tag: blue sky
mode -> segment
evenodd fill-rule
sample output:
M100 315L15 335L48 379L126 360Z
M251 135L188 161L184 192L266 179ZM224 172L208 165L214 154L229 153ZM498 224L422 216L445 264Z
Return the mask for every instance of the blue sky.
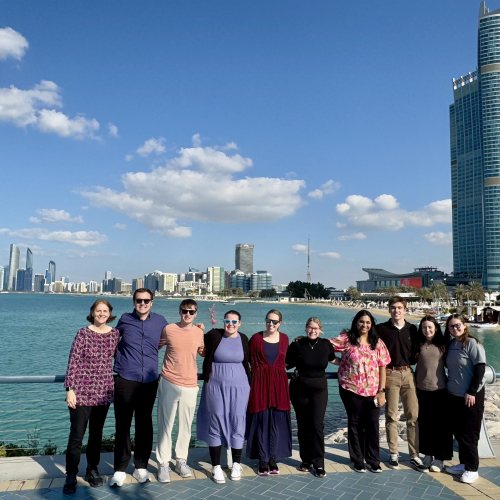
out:
M34 249L35 272L43 272L51 258L57 262L58 272L74 281L101 280L106 269L127 281L152 271L185 272L188 267L220 266L233 270L235 243L255 243L255 267L273 272L275 284L306 278L304 246L311 237L311 277L329 286L346 287L367 276L361 267L378 267L405 273L420 265L434 265L452 271L448 106L452 101L452 80L475 69L478 2L469 0L379 1L215 1L121 2L0 2L0 161L2 176L0 203L0 264L7 263L10 242ZM486 3L493 11L500 4Z

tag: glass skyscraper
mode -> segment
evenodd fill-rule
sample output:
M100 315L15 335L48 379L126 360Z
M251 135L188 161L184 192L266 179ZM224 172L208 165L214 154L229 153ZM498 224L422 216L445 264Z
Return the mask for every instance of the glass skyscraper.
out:
M56 281L57 280L56 275L56 266L55 262L51 260L50 262L49 260L49 265L48 270L50 274L50 277L51 281L47 283L49 283L49 284Z
M453 263L455 275L470 278L482 277L482 285L489 289L497 290L500 282L500 9L490 12L483 1L480 6L478 34L478 63L476 71L453 81L454 102L450 107L450 133L452 201L453 249Z
M19 269L20 257L20 250L18 246L12 243L10 246L9 272L8 281L8 285L7 290L12 291L16 289L16 284L17 270Z
M239 270L246 274L252 274L254 271L253 263L253 259L254 245L246 244L237 244L235 250L235 270Z

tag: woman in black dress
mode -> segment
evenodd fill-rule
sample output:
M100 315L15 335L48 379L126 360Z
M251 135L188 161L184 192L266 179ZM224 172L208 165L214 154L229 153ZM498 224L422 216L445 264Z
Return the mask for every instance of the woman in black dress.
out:
M322 331L322 324L318 317L310 317L306 323L306 332L307 336L291 343L287 351L286 362L287 369L296 368L296 372L292 378L290 385L290 398L295 411L298 430L299 449L301 460L300 470L307 471L312 467L314 473L318 478L326 475L324 468L324 420L328 398L327 380L325 374L325 370L329 363L336 358L332 344L326 339L319 338Z

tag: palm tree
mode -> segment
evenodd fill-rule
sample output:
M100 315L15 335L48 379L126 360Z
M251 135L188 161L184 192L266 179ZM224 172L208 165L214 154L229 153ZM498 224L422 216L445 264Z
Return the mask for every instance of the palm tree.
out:
M485 291L483 287L480 283L476 282L470 282L468 285L470 292L469 290L469 295L471 299L478 303L485 300Z
M434 296L430 289L426 287L422 287L416 291L417 296L421 298L423 301L427 301L433 299Z
M360 299L361 298L361 294L360 293L355 286L349 286L346 293L350 296L352 301L355 301Z
M454 287L453 292L453 297L458 301L460 305L463 305L463 299L467 296L467 292L468 290L465 285L461 284L459 284Z

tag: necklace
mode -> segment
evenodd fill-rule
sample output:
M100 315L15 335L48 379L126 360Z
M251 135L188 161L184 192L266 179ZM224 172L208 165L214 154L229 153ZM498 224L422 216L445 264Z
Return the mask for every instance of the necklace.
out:
M308 344L312 350L313 348L314 350L314 347L318 342L319 339L317 339L315 343L313 345L309 344Z

